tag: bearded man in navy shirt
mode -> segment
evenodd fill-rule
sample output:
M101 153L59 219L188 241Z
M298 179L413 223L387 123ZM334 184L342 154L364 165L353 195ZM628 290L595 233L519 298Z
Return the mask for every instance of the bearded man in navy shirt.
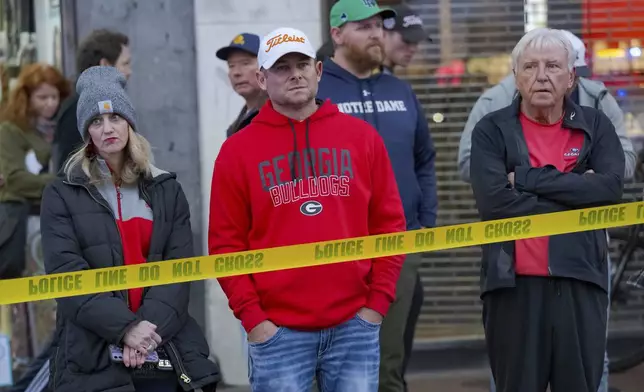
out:
M384 37L383 19L396 17L395 11L387 8L380 8L375 1L355 0L340 0L333 7L330 13L331 34L335 50L333 57L325 60L318 95L319 99L329 99L338 106L340 111L365 120L375 127L385 142L397 182L405 213L408 230L435 226L437 211L436 179L434 166L435 152L424 112L410 85L387 72L383 72L381 65L384 59L383 41ZM405 355L405 330L418 277L418 267L421 262L421 254L407 256L397 286L396 298L383 322L380 336L381 352L379 392L399 392L407 389L404 379Z

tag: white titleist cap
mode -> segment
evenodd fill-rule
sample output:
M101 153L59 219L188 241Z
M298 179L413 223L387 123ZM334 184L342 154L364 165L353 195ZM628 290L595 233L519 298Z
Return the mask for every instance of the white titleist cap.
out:
M258 64L260 68L268 69L272 67L278 59L287 54L292 53L299 53L315 59L316 57L316 52L307 36L302 31L291 28L278 28L262 38L258 54Z

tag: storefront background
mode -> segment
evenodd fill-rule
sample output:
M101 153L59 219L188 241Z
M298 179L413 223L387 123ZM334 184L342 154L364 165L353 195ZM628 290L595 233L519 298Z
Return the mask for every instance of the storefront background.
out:
M379 0L380 5L404 3L419 12L434 41L423 43L419 54L412 65L399 75L411 83L424 107L437 151L436 165L439 197L439 225L459 224L478 220L470 186L459 179L457 171L458 143L469 112L480 95L511 72L510 52L525 31L542 26L567 29L580 36L588 47L588 61L594 72L594 78L604 81L618 100L626 115L628 129L635 139L642 131L640 124L644 124L643 63L640 47L644 41L644 2L636 0L524 0ZM481 337L481 303L479 295L480 252L479 248L464 248L426 254L421 271L426 297L416 336L420 342L449 341ZM642 325L642 295L637 293L614 313L611 329L621 329L625 326ZM629 267L629 274L644 266L641 262ZM641 189L641 184L629 184L629 189Z
M440 203L439 226L478 220L470 187L458 179L456 163L459 138L471 107L483 92L511 72L509 53L526 29L538 26L565 28L579 35L588 45L588 60L597 78L607 84L627 115L627 125L634 138L641 134L644 122L643 63L640 46L644 40L644 1L635 0L379 0L380 5L404 2L417 11L428 27L434 41L424 43L416 60L401 76L413 85L425 109L437 150L437 169ZM218 0L195 0L194 5L196 42L187 39L174 42L172 48L150 46L160 34L146 34L141 23L130 23L137 68L132 86L142 112L157 113L173 101L147 100L151 67L173 69L187 81L195 71L198 85L200 171L184 168L181 177L189 191L197 194L193 209L207 211L212 164L225 137L225 129L243 104L230 88L224 63L215 58L214 52L241 31L263 34L282 24L302 29L319 45L328 34L328 11L333 0L294 2L287 0L238 2ZM481 336L479 287L480 255L476 247L426 254L421 270L426 296L417 336L419 340L456 340ZM59 0L0 0L0 66L4 92L11 76L16 75L20 64L32 59L60 65L60 31ZM219 359L227 382L232 384L245 383L247 378L243 336L217 283L207 282L206 323L212 350ZM166 57L153 56L155 50L165 52L194 43L198 67L180 67ZM643 299L635 295L628 304L613 315L616 325L642 319ZM98 15L90 21L82 21L79 36L105 22ZM186 152L175 160L169 147L160 152L162 160L177 165L181 158L189 160ZM207 219L203 213L198 226L204 245ZM31 254L34 272L38 271L41 255L35 250ZM175 140L169 137L151 135L157 145L168 147L158 140ZM29 242L37 244L39 238L35 234ZM194 138L194 134L186 131L187 139ZM33 341L31 346L38 346L41 341ZM136 13L143 20L143 10ZM109 23L119 23L115 16Z

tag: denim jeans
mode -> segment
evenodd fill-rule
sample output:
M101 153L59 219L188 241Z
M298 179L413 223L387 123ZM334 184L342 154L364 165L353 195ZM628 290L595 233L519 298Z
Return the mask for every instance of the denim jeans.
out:
M249 343L249 380L253 392L310 392L315 378L320 392L378 392L380 350L379 345L380 324L369 323L356 315L350 320L336 327L315 332L301 331L280 327L275 335L265 342L259 343Z

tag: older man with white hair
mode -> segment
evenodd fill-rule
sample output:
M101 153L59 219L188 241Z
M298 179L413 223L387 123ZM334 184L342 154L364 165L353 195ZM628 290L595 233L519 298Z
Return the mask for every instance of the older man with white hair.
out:
M510 106L491 113L478 122L472 134L471 167L471 182L480 216L484 221L612 204L621 202L625 161L622 147L613 125L607 116L594 108L575 104L566 94L574 82L574 65L576 54L563 31L544 28L530 31L518 43L512 53L513 66L518 94ZM499 392L545 392L549 384L551 392L597 392L602 374L606 334L608 269L606 260L607 240L604 231L597 230L578 233L483 245L482 278L483 319L492 370ZM527 222L521 229L529 231L531 226Z
M637 156L632 143L627 133L624 114L615 98L611 94L605 85L600 81L589 79L592 75L585 59L586 48L582 40L569 31L562 30L570 41L573 48L576 52L576 57L574 65L575 71L575 84L569 92L571 100L582 106L590 106L602 111L610 118L620 139L625 156L625 179L631 179L635 173ZM471 138L474 127L487 113L509 106L517 93L515 76L513 72L498 84L484 92L479 98L470 112L460 140L457 163L461 180L470 183L470 166Z
M625 158L625 166L624 177L627 181L635 174L637 157L631 141L627 134L623 113L616 100L602 82L589 79L591 74L585 59L586 48L582 40L569 31L563 30L576 53L576 58L574 63L575 75L575 85L568 91L572 101L582 106L590 106L600 110L607 115L613 124L622 146ZM498 84L485 92L476 102L469 115L460 139L458 158L458 164L460 176L463 181L470 182L470 157L472 132L476 124L487 114L494 111L510 105L517 93L515 76L513 72ZM608 388L608 356L605 355L604 373L598 392L620 392L615 388ZM493 380L489 392L496 392Z

